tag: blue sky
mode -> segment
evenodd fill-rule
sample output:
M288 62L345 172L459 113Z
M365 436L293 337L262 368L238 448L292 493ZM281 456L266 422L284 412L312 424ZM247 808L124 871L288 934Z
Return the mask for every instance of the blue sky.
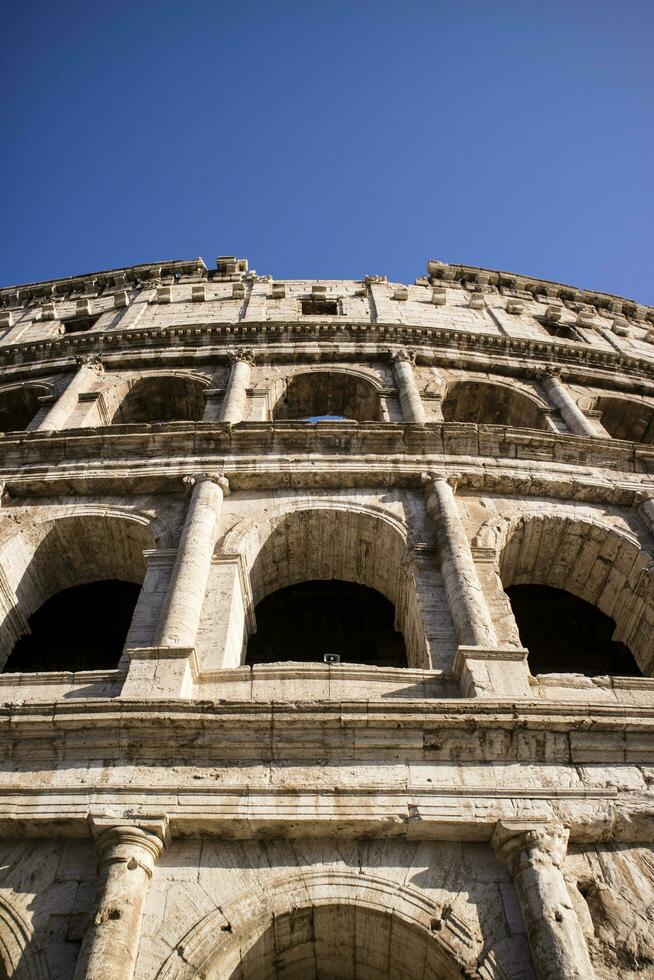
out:
M201 256L212 266L217 254L248 256L251 267L279 278L355 277L379 272L402 282L423 274L428 258L500 268L604 290L654 304L653 3L642 0L554 0L548 3L468 0L442 2L228 2L119 0L115 3L26 1L1 5L0 105L2 216L0 283L13 284L162 259Z

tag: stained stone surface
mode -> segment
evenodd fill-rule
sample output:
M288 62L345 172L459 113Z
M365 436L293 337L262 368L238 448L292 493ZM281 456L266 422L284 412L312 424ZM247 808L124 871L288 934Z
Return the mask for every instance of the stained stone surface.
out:
M654 977L654 310L622 298L507 273L429 261L426 274L407 286L373 274L360 281L274 281L223 255L212 270L199 260L157 263L0 290L0 653L8 669L0 675L0 976L32 980L420 980L545 980ZM601 650L578 652L551 610L546 641L530 659L506 590L537 587L541 622L554 589L585 602L589 636L602 636ZM269 616L265 607L278 592L339 584L376 591L388 616L382 641L353 602L312 621L289 601ZM365 662L323 662L323 652L349 635ZM139 593L130 625L122 629L114 594L120 583ZM276 662L245 663L249 639L278 652ZM56 635L36 628L58 601L66 611ZM68 600L87 589L94 589L93 612ZM39 640L39 656L20 662L20 650Z

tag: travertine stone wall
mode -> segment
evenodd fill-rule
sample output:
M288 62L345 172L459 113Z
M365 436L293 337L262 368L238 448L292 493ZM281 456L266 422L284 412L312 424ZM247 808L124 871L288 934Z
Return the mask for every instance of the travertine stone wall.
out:
M278 281L248 270L246 260L222 255L211 270L200 260L153 264L0 290L0 649L3 663L44 602L71 586L116 579L141 585L138 602L115 668L0 673L0 976L32 980L311 980L408 980L654 977L654 351L654 310L622 298L501 272L429 262L426 274L407 286L373 274L359 281ZM407 650L407 668L316 662L245 665L248 638L257 630L257 603L281 588L315 580L342 579L375 589L390 601ZM609 615L643 675L533 674L505 589L524 583L565 589Z

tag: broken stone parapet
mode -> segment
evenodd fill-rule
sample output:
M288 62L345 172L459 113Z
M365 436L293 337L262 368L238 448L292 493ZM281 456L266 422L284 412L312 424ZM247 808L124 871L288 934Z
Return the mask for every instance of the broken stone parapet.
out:
M566 855L569 830L557 824L532 824L520 821L502 821L497 824L492 842L498 856L506 862L513 879L526 927L536 974L539 980L594 980L595 974L591 962L585 937L573 906L561 868Z

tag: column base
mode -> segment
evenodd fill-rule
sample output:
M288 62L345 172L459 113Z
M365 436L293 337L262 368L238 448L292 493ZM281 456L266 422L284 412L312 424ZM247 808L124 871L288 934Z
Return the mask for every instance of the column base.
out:
M192 696L194 681L198 674L197 662L194 648L149 647L127 649L124 654L129 663L128 671L121 693L121 697L140 700L153 699L188 698Z
M527 664L528 651L521 648L488 648L472 646L459 646L455 659L453 673L465 697L507 698L527 698L532 696L531 687L529 682L530 674Z

